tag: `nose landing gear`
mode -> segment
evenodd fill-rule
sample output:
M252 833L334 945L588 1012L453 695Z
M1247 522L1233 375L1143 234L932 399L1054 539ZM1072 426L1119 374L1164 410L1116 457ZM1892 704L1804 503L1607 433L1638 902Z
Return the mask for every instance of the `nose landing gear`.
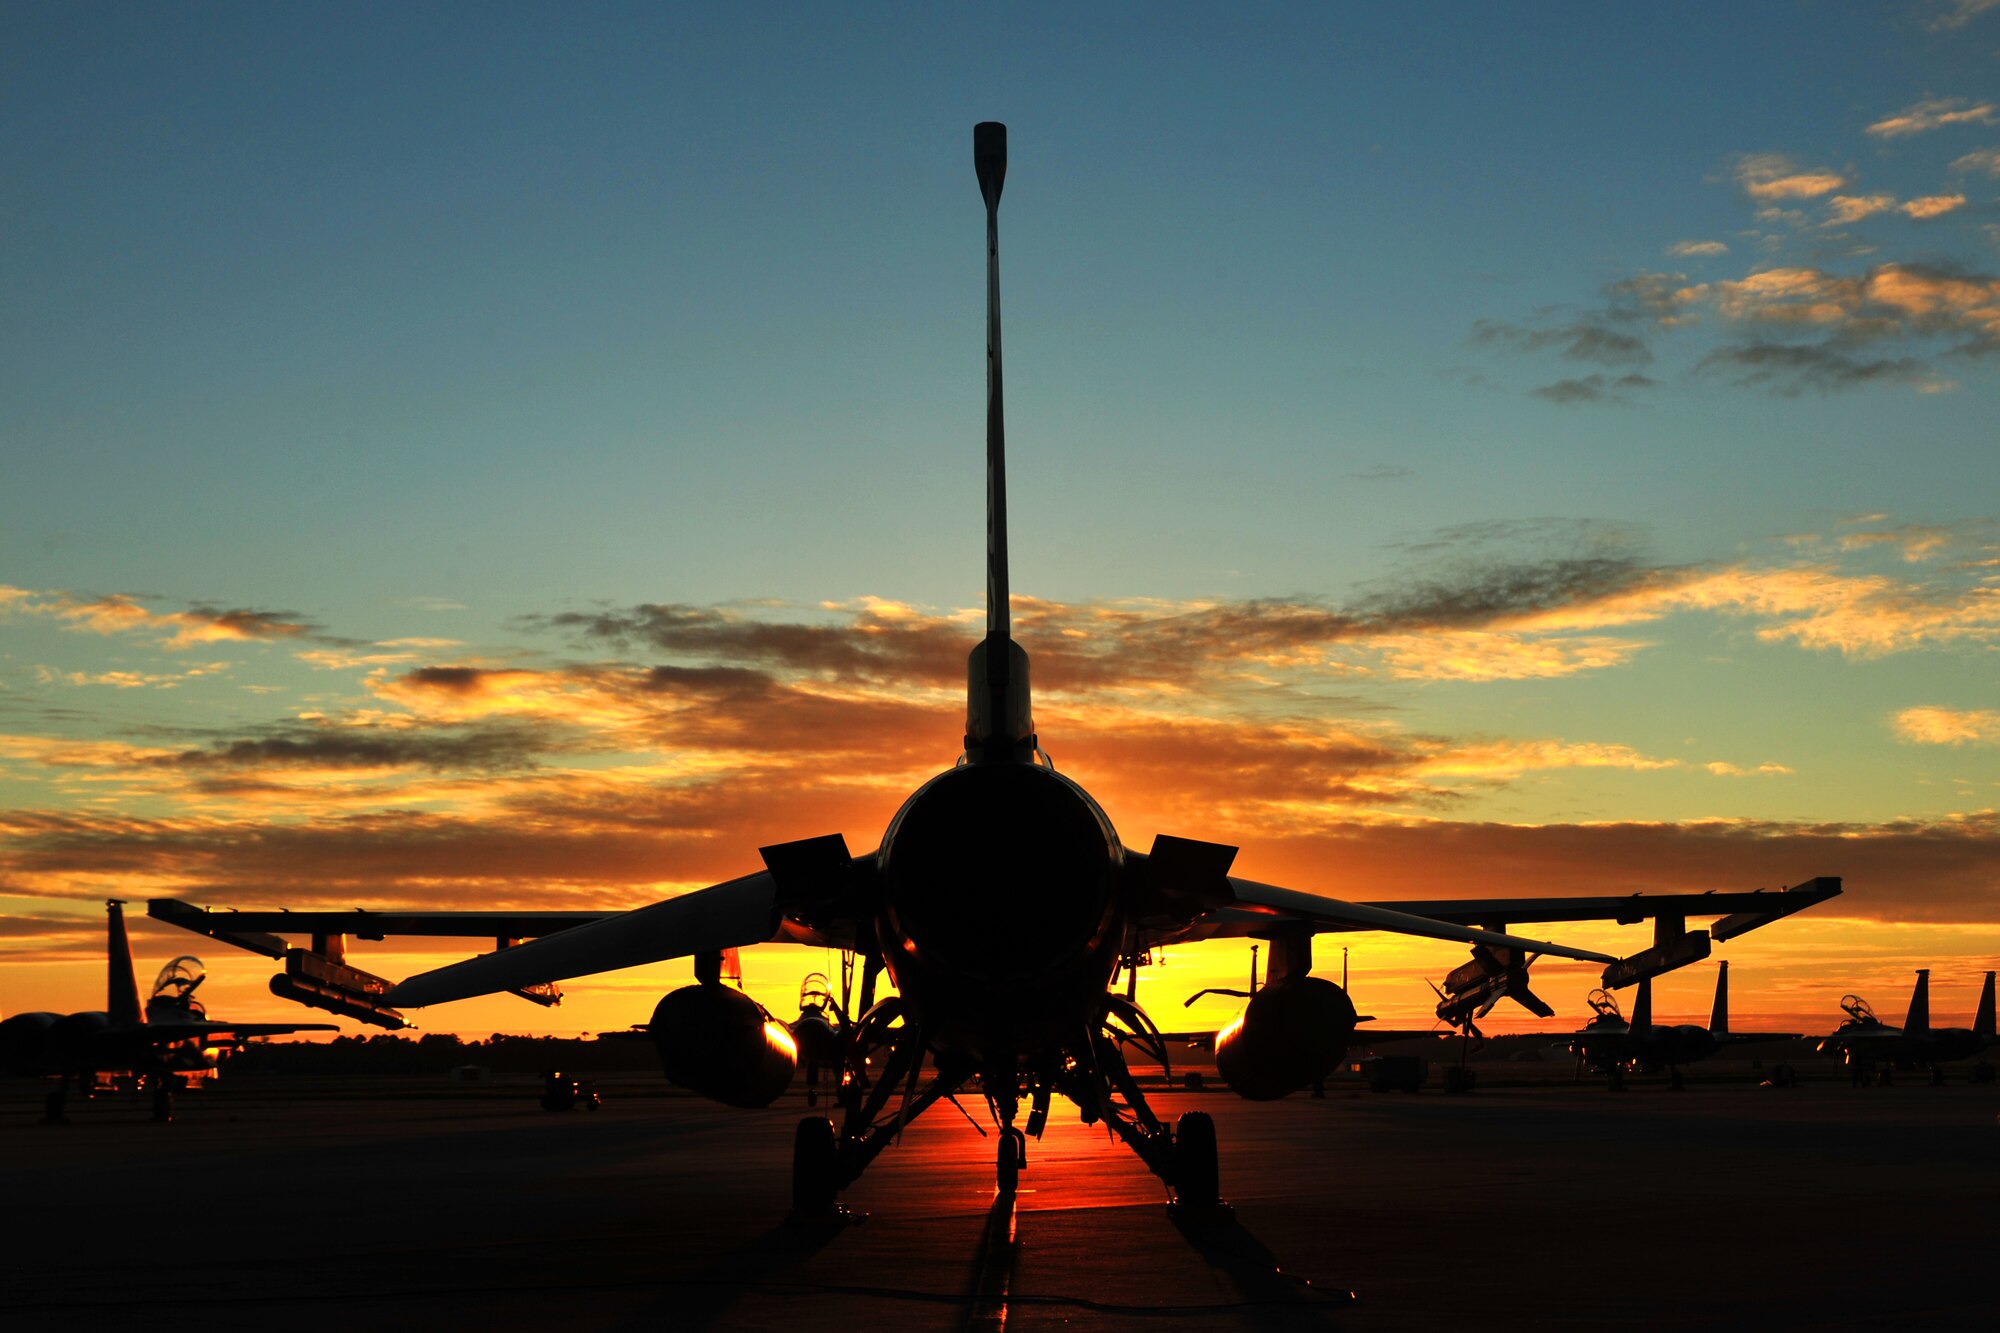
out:
M1010 1126L1003 1130L999 1137L997 1159L997 1187L1002 1194L1010 1194L1017 1191L1019 1172L1026 1168L1026 1137L1021 1131Z

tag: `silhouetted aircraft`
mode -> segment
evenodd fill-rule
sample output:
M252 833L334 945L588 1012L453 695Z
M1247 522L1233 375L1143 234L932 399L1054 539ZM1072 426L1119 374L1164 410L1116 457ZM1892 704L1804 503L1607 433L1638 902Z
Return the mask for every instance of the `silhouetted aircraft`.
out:
M798 1059L792 1032L718 977L723 950L781 941L855 951L862 960L861 995L842 1045L841 1125L816 1114L799 1123L794 1146L794 1206L803 1215L836 1213L836 1197L931 1104L976 1085L999 1129L998 1185L1011 1191L1057 1096L1074 1104L1085 1124L1103 1122L1188 1206L1218 1204L1216 1136L1205 1112L1186 1112L1172 1130L1153 1112L1121 1053L1121 1038L1158 1048L1160 1032L1135 1001L1128 973L1164 944L1253 935L1269 943L1266 982L1217 1037L1217 1068L1241 1096L1272 1099L1306 1087L1336 1068L1357 1020L1343 988L1311 974L1314 933L1376 929L1477 945L1502 962L1497 979L1478 966L1479 984L1497 995L1526 980L1525 958L1543 953L1606 964L1605 985L1626 985L1706 956L1710 939L1748 930L1840 893L1838 879L1822 878L1783 893L1355 903L1230 876L1235 847L1161 834L1144 853L1124 847L1104 809L1048 759L1032 718L1028 654L1011 638L997 219L1007 162L1004 126L985 122L974 130L974 161L987 216L987 632L970 652L963 751L956 764L922 785L892 816L876 850L854 856L838 833L761 848L763 870L649 906L580 925L576 914L205 913L184 903L155 902L155 916L288 959L284 981L310 980L311 1000L362 1016L502 991L546 988L563 979L692 955L698 981L662 997L649 1025L671 1079L731 1106L767 1106L788 1087ZM491 937L512 947L410 978L394 988L345 964L344 935L417 934ZM1655 920L1655 946L1626 960L1507 933L1520 921ZM313 932L313 951L290 949L266 932ZM1685 930L1687 917L1727 914L1710 932ZM900 993L875 999L885 970Z
M1651 1073L1668 1070L1673 1088L1682 1087L1682 1065L1708 1058L1725 1045L1782 1040L1799 1037L1799 1033L1732 1033L1728 1023L1728 962L1720 962L1710 1023L1705 1027L1693 1024L1657 1025L1652 1022L1651 980L1641 981L1629 1023L1621 1014L1614 997L1602 990L1593 991L1586 1001L1596 1015L1582 1030L1571 1035L1563 1042L1577 1058L1579 1073L1587 1065L1595 1072L1606 1073L1613 1087L1621 1086L1623 1074L1631 1069Z
M1996 1041L1995 972L1986 972L1973 1028L1931 1028L1929 1018L1929 969L1919 969L1908 1013L1902 1028L1886 1026L1874 1013L1866 1001L1852 994L1843 997L1840 1005L1849 1017L1818 1045L1821 1052L1838 1052L1860 1082L1878 1068L1905 1069L1928 1067L1934 1083L1943 1083L1942 1063L1977 1056Z
M47 1119L62 1120L71 1078L87 1095L98 1075L131 1073L151 1087L156 1120L171 1120L173 1087L179 1077L217 1067L223 1052L250 1037L335 1028L328 1024L252 1024L211 1021L194 993L206 978L199 958L178 956L161 969L143 1011L140 1006L133 958L119 900L108 902L107 1009L62 1015L48 1012L21 1013L0 1021L0 1071L17 1076L54 1076L57 1081L46 1102Z

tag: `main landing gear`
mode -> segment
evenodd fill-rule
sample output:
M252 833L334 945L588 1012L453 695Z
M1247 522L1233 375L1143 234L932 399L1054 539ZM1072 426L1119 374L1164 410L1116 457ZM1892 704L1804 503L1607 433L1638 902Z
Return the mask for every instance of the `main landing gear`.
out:
M842 1056L841 1123L816 1114L799 1121L794 1140L792 1216L803 1221L859 1220L840 1206L838 1196L920 1113L972 1083L983 1093L997 1128L994 1183L1002 1195L1014 1194L1027 1164L1027 1138L1041 1137L1054 1093L1073 1102L1086 1126L1104 1122L1170 1190L1174 1216L1198 1220L1230 1215L1220 1196L1217 1140L1213 1121L1205 1112L1185 1112L1171 1129L1151 1110L1119 1047L1122 1040L1165 1060L1164 1042L1135 1006L1112 996L1108 1013L1075 1041L1025 1066L1009 1060L981 1069L939 1055L933 1068L925 1068L929 1051L921 1026L911 1021L896 996L869 1008L853 1025ZM1014 1124L1025 1102L1025 1131Z
M1211 1116L1204 1112L1185 1112L1177 1119L1173 1137L1173 1150L1175 1207L1177 1211L1200 1213L1227 1210L1219 1196L1219 1158L1216 1134Z

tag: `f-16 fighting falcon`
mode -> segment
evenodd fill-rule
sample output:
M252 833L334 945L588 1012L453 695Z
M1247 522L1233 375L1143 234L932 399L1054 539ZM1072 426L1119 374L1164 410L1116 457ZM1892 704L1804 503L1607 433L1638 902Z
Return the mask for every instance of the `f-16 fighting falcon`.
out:
M962 754L902 802L874 850L854 855L839 833L761 848L762 870L626 913L207 913L175 900L153 904L164 920L287 958L287 977L310 980L309 1001L382 1022L402 1022L390 1005L431 1005L506 990L547 1001L559 980L691 955L697 981L661 998L648 1027L671 1080L731 1106L767 1106L789 1087L799 1056L795 1036L748 995L721 982L725 951L773 941L852 951L861 961L860 997L840 1044L839 1119L812 1113L796 1127L792 1200L799 1215L836 1215L838 1195L929 1106L975 1089L998 1129L997 1185L1012 1192L1058 1098L1116 1134L1187 1208L1220 1205L1217 1141L1209 1115L1191 1110L1170 1127L1151 1109L1123 1051L1165 1058L1159 1030L1136 1002L1132 971L1163 945L1249 935L1268 942L1266 982L1217 1037L1217 1068L1241 1096L1268 1100L1305 1088L1335 1069L1355 1028L1356 1012L1342 986L1311 974L1313 935L1325 931L1383 930L1479 946L1457 993L1479 1003L1526 990L1528 959L1545 954L1606 964L1605 985L1627 985L1707 956L1710 938L1725 939L1840 893L1831 877L1777 893L1356 903L1231 876L1235 847L1162 834L1143 852L1125 846L1105 809L1051 761L1032 717L1029 654L1011 636L997 214L1008 164L1005 126L988 122L974 127L974 166L987 215L986 634L970 649ZM508 947L389 986L347 965L341 935L485 935ZM1520 921L1655 920L1655 945L1627 960L1508 933ZM314 932L310 953L253 932ZM1722 916L1711 931L1686 930L1688 916ZM875 998L884 972L898 993Z

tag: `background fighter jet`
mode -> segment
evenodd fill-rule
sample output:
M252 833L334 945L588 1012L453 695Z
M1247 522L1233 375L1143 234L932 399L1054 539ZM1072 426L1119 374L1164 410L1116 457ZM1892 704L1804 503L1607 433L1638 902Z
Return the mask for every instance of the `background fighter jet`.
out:
M1606 1073L1613 1087L1622 1086L1622 1075L1630 1069L1653 1073L1666 1068L1674 1088L1682 1087L1681 1066L1709 1057L1725 1045L1792 1039L1800 1033L1731 1033L1728 1024L1728 962L1720 962L1710 1024L1706 1028L1695 1024L1657 1025L1651 1021L1651 979L1640 982L1630 1022L1622 1017L1614 998L1604 990L1593 991L1587 1002L1597 1015L1580 1031L1567 1038L1567 1048L1577 1056L1579 1071L1587 1064L1595 1071Z
M335 1030L331 1024L251 1024L210 1021L195 993L206 976L199 958L177 956L160 971L143 1012L139 1003L134 964L120 901L108 903L107 1009L62 1015L46 1012L21 1013L0 1021L0 1070L10 1075L53 1075L58 1080L45 1105L48 1120L63 1119L69 1082L73 1077L84 1092L98 1074L131 1072L151 1086L155 1120L172 1119L172 1090L179 1075L215 1068L225 1051L250 1037L310 1030Z
M771 941L853 950L862 960L860 997L842 1044L841 1123L810 1115L798 1125L794 1155L794 1208L803 1215L837 1212L836 1195L932 1103L975 1086L999 1129L997 1178L1010 1191L1026 1163L1026 1137L1040 1136L1055 1097L1073 1103L1085 1123L1103 1122L1188 1206L1219 1203L1215 1135L1207 1114L1190 1112L1171 1130L1150 1108L1122 1053L1121 1041L1160 1046L1159 1029L1115 982L1159 946L1205 938L1254 936L1268 942L1266 982L1216 1040L1218 1069L1236 1091L1249 1098L1275 1098L1310 1085L1338 1065L1357 1018L1344 988L1312 974L1312 938L1317 931L1383 930L1483 946L1493 958L1519 959L1540 953L1610 964L1606 985L1625 985L1707 955L1710 932L1685 931L1686 917L1734 913L1713 929L1723 939L1840 892L1830 878L1781 894L1357 904L1229 875L1236 848L1159 835L1146 853L1126 848L1106 812L1045 753L1032 716L1028 653L1011 638L997 215L1007 165L1005 127L987 122L974 129L974 159L987 219L987 608L986 636L971 649L962 755L910 796L890 820L876 850L855 856L837 834L761 848L764 869L665 902L563 929L523 914L204 914L183 904L155 904L156 915L271 952L270 938L244 932L313 930L327 959L346 970L314 973L315 1003L337 989L360 1010L447 1001L693 955L698 981L660 1000L649 1025L670 1078L719 1101L745 1107L768 1105L789 1085L797 1060L796 1040L751 998L719 981L723 951ZM341 934L381 935L411 924L434 934L542 937L407 980L384 995L378 981L329 956ZM1621 963L1601 954L1509 934L1514 923L1537 920L1657 921L1656 946ZM1525 964L1509 964L1497 986L1525 976ZM876 999L885 971L900 993Z
M1919 969L1907 1017L1901 1028L1887 1026L1874 1013L1866 1001L1851 993L1840 1000L1848 1018L1818 1046L1822 1052L1838 1052L1860 1082L1877 1069L1929 1067L1934 1084L1944 1082L1942 1063L1977 1056L1996 1041L1995 972L1986 972L1973 1028L1931 1028L1929 1020L1929 969Z

